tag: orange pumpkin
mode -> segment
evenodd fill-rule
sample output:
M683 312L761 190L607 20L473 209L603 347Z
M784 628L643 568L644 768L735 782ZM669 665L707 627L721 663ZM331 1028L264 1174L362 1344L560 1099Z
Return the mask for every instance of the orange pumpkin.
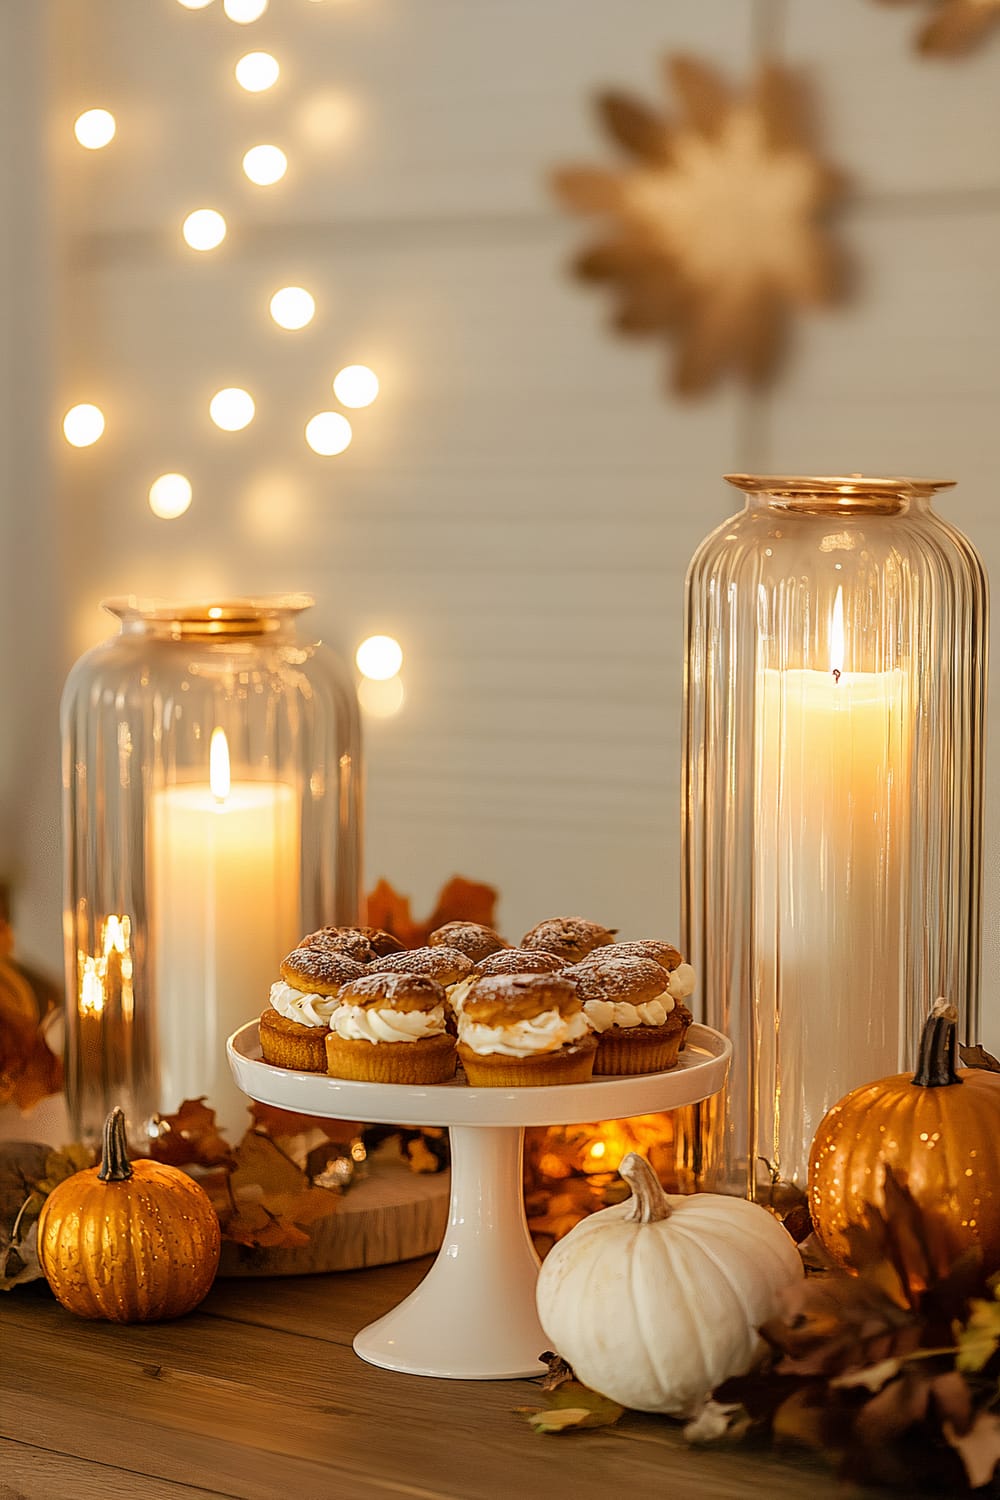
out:
M75 1174L58 1185L44 1202L38 1225L38 1257L51 1289L61 1304L79 1316L127 1323L175 1318L191 1310L206 1296L218 1268L221 1240L218 1218L204 1190L179 1169L144 1159L128 1161L123 1111L117 1107L105 1122L101 1165Z
M938 1001L923 1029L917 1073L892 1076L854 1089L826 1114L813 1141L809 1167L809 1199L814 1228L825 1249L840 1264L852 1269L847 1227L863 1223L871 1206L884 1207L884 1169L888 1165L907 1185L921 1211L934 1219L935 1240L951 1259L975 1244L980 1246L986 1271L1000 1269L1000 1073L955 1068L955 1010Z

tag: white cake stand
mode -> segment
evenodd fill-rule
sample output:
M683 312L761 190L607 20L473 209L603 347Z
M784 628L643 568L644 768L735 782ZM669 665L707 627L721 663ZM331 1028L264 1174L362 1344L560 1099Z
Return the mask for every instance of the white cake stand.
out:
M440 1252L424 1280L400 1305L356 1335L353 1348L367 1362L396 1371L443 1378L496 1379L538 1375L546 1340L535 1311L535 1291L539 1262L527 1228L521 1192L524 1127L621 1118L671 1109L703 1100L723 1088L733 1047L725 1037L702 1025L691 1025L678 1067L668 1072L621 1078L597 1078L586 1084L510 1089L469 1087L464 1081L432 1086L391 1085L353 1081L279 1068L262 1061L256 1021L235 1032L226 1046L236 1084L253 1099L278 1107L327 1118L416 1126L448 1126L452 1145L449 1223Z

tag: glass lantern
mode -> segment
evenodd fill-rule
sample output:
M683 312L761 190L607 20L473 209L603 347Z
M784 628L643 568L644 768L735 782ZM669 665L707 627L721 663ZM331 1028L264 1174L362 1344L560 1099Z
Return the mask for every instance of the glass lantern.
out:
M303 932L328 922L357 922L361 890L362 770L357 696L347 668L330 649L298 639L297 621L312 599L294 596L181 606L111 599L104 606L121 621L119 634L86 653L69 674L62 702L65 874L64 930L67 977L66 1089L71 1119L80 1139L96 1140L109 1108L122 1105L134 1140L149 1136L155 1114L174 1112L184 1099L204 1096L233 1142L247 1126L246 1100L231 1080L225 1054L226 1036L263 1008L280 960Z
M932 509L932 496L945 482L881 479L726 476L747 494L745 508L709 535L694 557L687 578L684 736L682 924L688 953L701 977L706 1021L730 1035L736 1047L727 1106L685 1146L703 1185L756 1196L776 1180L805 1185L810 1144L824 1112L851 1087L914 1065L921 1026L935 997L947 996L958 1008L965 1038L978 1039L984 711L988 601L984 568L971 544Z

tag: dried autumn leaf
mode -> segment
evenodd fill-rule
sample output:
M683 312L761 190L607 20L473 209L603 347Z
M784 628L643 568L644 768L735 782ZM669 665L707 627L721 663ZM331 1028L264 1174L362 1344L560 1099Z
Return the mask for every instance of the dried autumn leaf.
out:
M889 1358L872 1365L845 1373L830 1380L831 1387L846 1389L862 1387L874 1393L882 1389L885 1384L900 1372L902 1362L897 1358Z
M180 1167L195 1165L210 1167L229 1164L233 1158L232 1148L221 1133L216 1123L215 1111L201 1098L184 1100L176 1114L157 1115L158 1134L151 1140L150 1153L154 1160Z
M297 1113L255 1101L249 1106L253 1129L264 1133L275 1139L295 1136L319 1129L329 1141L348 1146L359 1134L361 1127L358 1123L335 1120Z
M0 1104L11 1104L23 1111L31 1109L36 1103L61 1089L63 1081L62 1063L48 1047L40 1024L45 1012L27 978L10 959L0 959Z
M687 1422L683 1429L684 1439L694 1445L706 1445L724 1438L739 1438L744 1436L750 1425L750 1416L740 1403L720 1403L708 1398L693 1418Z
M426 921L418 922L413 918L409 898L401 895L383 878L366 898L368 924L388 930L409 948L424 945L431 931L451 921L466 921L493 926L498 893L493 887L455 875L442 888L437 897L433 911Z
M998 1281L994 1298L989 1300L978 1298L971 1300L969 1315L965 1324L956 1323L954 1331L959 1350L956 1362L957 1370L973 1372L983 1369L1000 1347L1000 1281Z
M544 1391L552 1391L569 1381L575 1380L575 1376L571 1366L564 1358L553 1351L545 1351L539 1355L539 1360L547 1366L547 1373L539 1379L539 1384Z
M947 1441L957 1452L965 1468L970 1488L977 1489L989 1483L1000 1465L1000 1417L994 1413L983 1411L978 1414L969 1429L963 1435L957 1432L952 1423L945 1421L942 1428Z
M561 1384L551 1392L550 1406L546 1409L520 1408L521 1412L536 1432L557 1434L567 1430L601 1427L615 1424L624 1413L624 1407L573 1380Z
M968 1068L1000 1073L1000 1061L988 1052L980 1043L973 1047L959 1046L960 1061Z

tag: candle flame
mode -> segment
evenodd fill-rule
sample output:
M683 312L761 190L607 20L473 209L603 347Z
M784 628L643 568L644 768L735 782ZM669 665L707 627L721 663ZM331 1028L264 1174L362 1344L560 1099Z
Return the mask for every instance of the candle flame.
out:
M220 728L216 728L212 733L210 745L210 764L209 773L210 787L212 794L219 802L223 802L229 796L231 785L230 758L225 732Z
M830 634L830 671L838 683L842 673L844 664L844 628L843 591L842 587L838 587L835 599Z
M130 1019L134 1008L133 977L133 963L130 945L131 921L128 915L110 915L101 923L98 953L91 956L79 951L78 959L80 979L79 994L79 1011L85 1015L100 1015L104 1012L110 993L119 992L123 1016ZM116 967L119 983L115 983L115 976L111 969L111 955L118 955Z

